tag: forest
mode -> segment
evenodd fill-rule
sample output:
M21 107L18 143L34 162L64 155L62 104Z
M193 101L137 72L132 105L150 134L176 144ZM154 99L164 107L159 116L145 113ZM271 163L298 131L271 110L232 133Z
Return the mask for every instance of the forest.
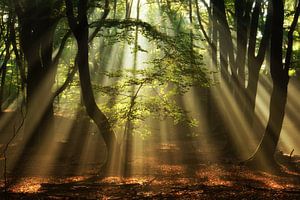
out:
M0 199L235 199L300 199L300 103L297 99L300 95L300 0L0 0Z

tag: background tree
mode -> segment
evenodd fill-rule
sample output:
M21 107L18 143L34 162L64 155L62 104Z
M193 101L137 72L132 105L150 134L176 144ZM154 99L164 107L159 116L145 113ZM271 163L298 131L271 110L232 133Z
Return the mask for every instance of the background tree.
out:
M57 1L42 1L17 0L13 1L1 1L0 59L1 69L0 101L1 109L23 107L19 100L15 101L19 93L23 93L27 104L26 126L22 145L26 145L16 165L24 163L21 158L31 153L31 149L40 152L46 149L46 144L56 145L57 134L52 122L54 118L70 116L84 124L95 124L107 147L107 158L103 159L108 165L102 166L107 169L111 167L114 149L117 149L124 166L120 173L124 175L131 169L126 164L132 159L132 140L139 137L144 139L150 135L158 141L162 137L160 132L153 129L161 126L161 122L168 123L168 132L176 133L164 138L181 140L205 138L216 143L221 142L226 137L227 143L222 152L244 158L254 151L255 144L262 136L262 140L251 160L255 164L265 158L268 165L274 165L273 155L276 149L282 127L289 80L289 76L297 72L294 65L297 61L297 45L293 45L294 38L299 39L297 28L299 12L299 2L285 1L278 2L263 0L212 0L208 2L203 0L159 1L130 0L112 1L73 0ZM267 85L268 89L272 89L270 96L269 121L265 123L258 114L260 107L258 95L263 84L272 78L273 84ZM69 134L76 141L78 153L84 150L83 141L77 138L89 131L83 130L78 134ZM198 147L181 147L183 154ZM124 149L114 148L117 144L125 145ZM285 23L293 24L286 29ZM141 9L148 10L146 15ZM295 4L296 10L290 9ZM82 112L83 105L87 112ZM265 97L264 101L268 101L269 97ZM282 58L286 54L284 63Z
M74 9L72 1L66 0L66 12L68 19L69 24L72 31L76 39L78 48L78 53L77 51L78 59L78 66L80 81L81 88L83 100L87 112L89 116L93 119L102 135L108 150L107 159L108 160L112 158L113 150L113 146L116 145L116 140L115 135L106 117L102 111L98 107L95 101L91 84L89 68L88 54L89 50L88 45L89 31L87 15L88 7L88 0L80 0L77 6L78 14L76 17L73 10ZM105 10L103 15L101 19L105 19L107 10ZM108 1L105 2L108 4Z
M298 1L296 6L294 15L292 23L289 28L287 42L287 46L284 63L283 62L284 47L283 46L283 38L284 30L283 26L284 22L284 1L271 1L272 16L271 37L270 60L270 67L271 75L273 82L273 88L271 96L270 109L269 120L263 137L253 157L252 156L252 161L257 165L260 163L269 166L277 166L274 156L277 146L279 140L280 134L282 128L283 120L285 112L285 107L287 100L287 95L289 79L289 72L291 65L294 32L298 23L298 20L300 12L300 2Z
M38 140L45 130L49 130L51 126L48 126L53 117L53 103L51 102L52 96L52 89L55 79L57 65L53 61L53 48L54 32L60 18L59 11L62 5L60 1L47 1L46 3L43 1L29 1L25 0L23 1L14 1L14 7L18 17L20 46L25 58L27 67L26 82L27 121L25 124L27 135L31 138L29 144L30 146ZM43 102L39 100L43 98Z

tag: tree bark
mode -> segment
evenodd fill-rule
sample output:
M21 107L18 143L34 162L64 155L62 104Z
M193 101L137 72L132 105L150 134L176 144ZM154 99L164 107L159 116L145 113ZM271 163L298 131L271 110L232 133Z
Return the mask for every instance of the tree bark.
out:
M289 79L288 73L290 60L291 58L288 52L292 53L291 52L293 41L293 33L295 29L298 19L300 11L300 1L298 4L294 17L292 25L289 31L287 54L285 60L285 66L282 61L283 55L283 49L282 45L283 39L283 32L284 10L284 4L283 0L271 0L272 12L271 40L270 61L270 65L271 75L273 82L273 90L271 96L269 119L264 135L256 151L251 160L252 162L256 163L264 164L263 168L264 167L274 167L275 161L274 156L279 139L284 117L285 111L285 107L287 99L287 91Z
M116 144L116 137L105 114L100 110L95 101L95 100L92 88L90 74L88 60L88 47L89 35L87 13L87 0L80 0L78 6L78 15L79 16L75 17L73 11L73 5L71 0L66 0L67 15L68 19L69 25L76 39L78 47L78 58L77 56L78 63L78 67L80 82L81 89L83 100L87 113L96 124L99 130L102 135L104 140L107 147L108 152L106 161L104 165L104 173L106 173L111 164L110 160L112 157L114 145Z
M24 133L25 143L21 154L15 164L13 171L21 170L27 160L24 160L33 149L36 153L43 147L41 142L47 140L47 144L51 144L53 131L53 119L54 115L53 111L52 92L52 87L54 83L56 72L56 67L52 62L53 44L54 32L57 24L58 18L53 18L53 8L47 6L46 2L27 1L21 6L19 1L14 0L14 5L18 18L20 47L26 61L27 71L27 75L26 80L23 73L22 77L22 81L26 81L26 106L27 110L24 125ZM15 54L18 55L16 44L13 44ZM14 33L14 39L16 37ZM50 135L52 137L46 137Z
M27 77L26 81L27 87L26 86L27 102L27 114L28 118L25 123L27 134L30 135L30 140L35 144L46 130L51 127L50 122L53 117L52 91L51 90L55 80L56 69L53 68L52 63L52 54L53 50L52 46L53 42L54 32L56 24L55 22L50 21L50 13L43 15L43 20L40 21L33 18L30 13L26 13L26 14L19 16L20 26L20 39L21 47L24 53L25 58L27 62Z
M245 90L246 97L244 107L243 109L247 116L246 117L248 123L250 127L254 128L253 123L255 116L255 104L257 92L258 83L259 79L259 72L263 63L265 56L267 47L269 46L270 34L271 24L271 20L270 5L268 8L268 12L266 18L262 39L261 39L257 55L255 53L256 46L257 40L257 33L259 25L259 17L261 10L261 1L256 1L252 15L251 19L250 28L249 40L248 51L248 62L247 64L249 76L248 79L248 84ZM255 129L251 130L255 132Z

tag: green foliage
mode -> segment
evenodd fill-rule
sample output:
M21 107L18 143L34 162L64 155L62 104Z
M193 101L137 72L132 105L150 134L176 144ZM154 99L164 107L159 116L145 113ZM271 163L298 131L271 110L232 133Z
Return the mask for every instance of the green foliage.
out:
M133 45L135 39L132 35L135 30L132 24L140 27L140 33L151 43L148 48L138 45L134 47L132 53L146 53L150 59L144 62L145 67L139 70L134 68L103 71L102 73L109 80L107 85L93 84L95 91L99 92L106 103L101 103L101 108L105 112L116 129L122 129L129 120L133 127L133 134L139 132L148 134L149 132L145 130L145 121L149 119L156 119L163 120L171 118L175 124L182 123L188 124L191 126L196 126L196 120L189 117L187 112L180 107L176 99L184 94L193 86L209 86L210 82L206 75L207 71L202 64L202 56L197 54L197 52L190 50L189 35L184 33L178 33L176 37L163 34L148 24L138 21L127 20L125 21L106 21L108 29L112 22L118 25L119 30L114 30L115 35L108 37L108 44L121 43L119 35L127 35L124 38L128 45Z
M96 22L91 24L91 33L99 24L103 27L97 36L101 39L96 39L90 45L90 63L93 87L101 109L105 112L114 128L121 131L128 121L132 124L133 130L133 134L140 132L144 136L149 134L149 129L146 127L144 122L149 119L157 119L162 120L170 118L176 123L184 123L194 127L197 124L195 119L190 118L187 111L183 110L178 104L176 99L185 93L193 86L209 86L210 81L206 74L207 72L202 63L202 57L196 50L191 50L189 33L179 32L175 35L171 36L151 25L145 22L129 19L127 20L106 20L100 23ZM80 101L78 76L76 75L72 83L56 100L57 112L76 112L77 104L73 104ZM64 78L74 63L74 49L76 49L71 39L67 44L58 68L57 85L62 84ZM126 66L126 68L121 64L124 57L120 55L128 45L132 50L129 56L133 59L135 54L139 55L144 53L149 58L138 64L143 66ZM139 31L138 35L148 41L147 45L143 43L136 43L136 31ZM117 65L110 69L106 66L113 58ZM113 46L118 46L118 51L112 52ZM64 36L59 31L56 35Z
M108 100L106 104L102 105L102 109L106 112L111 122L116 129L121 129L128 120L134 125L134 133L142 128L144 131L145 127L143 122L148 119L155 119L164 120L171 117L175 124L180 123L187 123L193 126L195 125L195 120L189 118L186 111L179 107L176 98L180 94L174 86L174 82L167 81L171 78L167 75L157 73L157 68L153 67L150 69L148 68L143 70L139 70L134 72L131 70L123 70L120 79L120 71L109 73L106 75L112 78L119 77L119 81L107 86L94 85L95 90L101 93L103 98ZM189 87L187 84L183 87Z
M291 77L294 76L296 76L296 70L294 69L289 69L288 75Z

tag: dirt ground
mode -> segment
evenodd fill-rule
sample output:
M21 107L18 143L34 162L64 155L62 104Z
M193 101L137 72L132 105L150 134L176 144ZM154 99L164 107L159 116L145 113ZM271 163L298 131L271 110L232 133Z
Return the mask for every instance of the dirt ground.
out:
M17 184L10 188L9 193L1 192L1 199L40 199L296 199L300 199L300 188L299 177L293 176L277 176L259 172L250 171L242 167L233 167L230 169L215 165L209 166L199 166L199 169L194 177L186 177L174 169L162 169L167 171L168 175L162 174L161 175L125 178L110 177L103 179L98 177L88 176L56 177L25 177L19 180Z
M82 131L73 131L79 130L78 126L72 129L73 140L64 140L68 138L62 138L61 141L50 147L48 142L37 151L41 155L30 157L35 153L30 151L25 154L21 154L22 159L17 160L18 168L11 169L12 162L22 150L17 150L20 145L17 140L12 143L8 150L8 187L6 192L3 178L4 164L4 156L0 156L0 200L13 199L26 199L30 200L39 199L139 199L269 199L300 199L300 157L296 155L291 156L279 154L277 159L281 165L281 170L274 174L258 170L254 170L238 163L228 155L224 155L212 158L212 155L221 154L224 144L218 143L217 148L200 148L200 144L196 144L191 141L179 141L159 142L141 146L136 145L136 149L131 149L136 154L127 162L131 173L127 176L110 176L105 178L97 176L101 163L99 159L105 155L103 145L95 136L93 129L89 129L89 134L82 136L78 132L87 132L84 126ZM1 153L5 143L0 141L0 147ZM66 127L67 121L59 120ZM204 144L202 139L202 145L208 147L210 143ZM143 144L139 140L138 145ZM94 154L90 152L99 152Z
M104 178L95 175L97 170L100 166L96 164L89 164L88 170L79 175L71 174L42 176L37 173L25 174L14 179L14 174L10 174L10 180L11 184L6 193L4 190L4 181L1 182L2 190L0 194L0 199L107 199L295 199L300 199L300 178L299 169L300 160L287 161L283 159L281 166L281 171L276 174L250 169L244 166L228 162L224 162L221 164L207 162L189 163L165 162L154 157L147 157L148 161L143 160L144 165L144 170L139 170L127 177L116 177L112 176ZM131 163L131 167L137 169L141 164L138 159ZM76 163L72 165L65 165L57 166L58 168L74 167Z

